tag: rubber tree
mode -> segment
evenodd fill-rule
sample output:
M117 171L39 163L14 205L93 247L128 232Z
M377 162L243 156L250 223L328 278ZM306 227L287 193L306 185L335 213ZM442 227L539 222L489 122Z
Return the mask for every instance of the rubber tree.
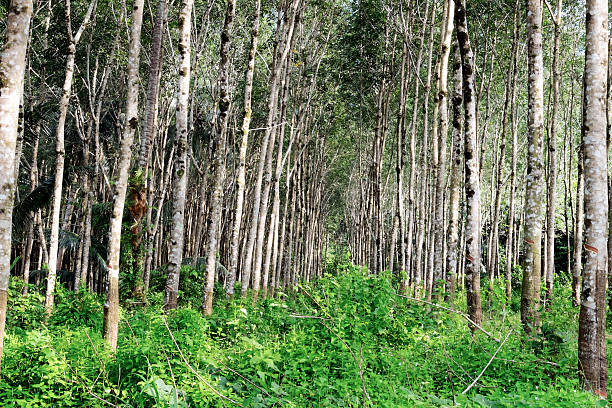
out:
M583 124L584 132L582 147L584 156L585 204L585 222L584 245L586 258L583 271L578 340L578 357L580 378L584 387L603 397L607 397L607 364L605 330L607 267L608 201L607 168L608 156L606 139L607 135L606 101L607 97L608 43L608 2L604 0L587 0L586 5L586 40L584 82L584 111Z
M542 232L544 195L543 176L544 105L543 81L544 77L542 43L542 3L538 0L527 0L528 72L528 110L527 125L528 129L527 166L527 175L525 191L525 199L524 246L523 273L521 299L521 320L526 332L531 333L534 328L538 330L540 324L539 311L540 304Z
M11 249L12 215L16 183L14 168L16 146L18 133L19 107L23 92L23 87L30 22L33 8L32 0L13 0L9 3L6 30L6 38L0 58L0 362L2 357L7 307L9 281L11 265Z
M114 195L113 210L110 222L110 233L108 253L108 283L104 310L103 333L104 338L115 351L117 347L117 343L119 319L119 271L122 222L126 196L134 135L138 125L139 66L141 45L140 41L143 15L144 0L135 0L132 12L127 67L127 89L125 115L126 120L122 132L118 169L118 175L114 188Z

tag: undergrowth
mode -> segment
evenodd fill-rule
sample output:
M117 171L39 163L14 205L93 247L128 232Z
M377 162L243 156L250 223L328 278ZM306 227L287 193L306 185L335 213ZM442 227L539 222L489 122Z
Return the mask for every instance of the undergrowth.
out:
M472 333L462 316L396 296L390 275L371 276L365 270L347 265L336 265L334 271L313 284L301 283L296 293L282 294L284 300L264 300L254 307L244 300L218 300L213 317L203 318L196 306L200 297L195 273L186 273L181 294L183 307L167 315L162 312L160 295L152 294L148 308L122 309L118 352L112 353L101 338L102 300L85 292L74 294L60 288L54 313L45 321L41 295L34 292L23 298L19 294L22 283L12 280L5 347L0 378L0 406L35 407L220 407L224 406L265 407L588 407L607 405L580 389L577 379L577 308L570 307L568 287L557 287L554 301L542 315L543 333L535 338L527 338L521 330L516 300L506 305L503 289L483 294L483 306L491 299L491 310L484 310L486 335L479 331ZM459 296L450 307L465 310L465 299ZM467 393L463 393L491 360L488 367Z

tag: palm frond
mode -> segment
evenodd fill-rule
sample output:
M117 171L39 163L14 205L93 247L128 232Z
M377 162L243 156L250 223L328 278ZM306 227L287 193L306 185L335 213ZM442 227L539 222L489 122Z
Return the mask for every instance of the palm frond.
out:
M108 272L108 266L104 256L102 255L106 255L104 250L101 254L100 248L92 243L89 253L90 257L98 266L100 268L105 272Z
M52 176L41 183L31 192L22 199L13 209L13 219L12 217L14 235L16 235L22 232L30 215L34 212L46 206L50 203L53 193L55 180L55 176Z
M78 234L67 230L60 230L59 237L59 241L58 243L60 248L63 248L69 250L73 250L77 248L80 242L80 238Z

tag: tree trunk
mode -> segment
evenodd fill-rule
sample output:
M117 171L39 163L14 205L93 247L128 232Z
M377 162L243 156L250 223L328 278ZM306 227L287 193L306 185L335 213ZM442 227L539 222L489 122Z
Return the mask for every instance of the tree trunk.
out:
M413 108L410 132L409 148L410 160L410 165L408 187L408 203L406 227L406 245L405 252L407 273L410 269L410 275L403 280L400 285L400 289L403 293L407 293L410 282L410 276L413 276L413 249L416 208L415 192L416 174L416 126L419 108L419 94L421 83L421 79L418 72L415 73L414 87ZM416 67L420 67L422 62L426 30L427 24L424 24L420 35L420 44L417 58ZM430 6L430 0L427 0L425 8L425 21L428 21L429 10ZM432 27L435 16L435 7L433 7L432 14Z
M74 72L76 50L76 46L84 30L88 23L95 4L95 0L91 2L85 18L76 34L73 36L71 25L70 6L70 0L66 0L64 9L66 26L68 39L68 44L64 83L59 104L59 115L56 130L56 166L51 221L50 245L49 254L47 284L45 300L45 310L47 314L51 314L54 304L54 296L56 281L59 237L60 219L60 211L61 207L65 152L64 139L65 125L72 88Z
M281 72L289 52L296 24L297 16L297 7L300 0L294 0L291 5L290 9L286 10L287 16L282 29L287 31L283 39L282 51L279 53L275 68L271 79L272 83L268 103L268 116L264 138L264 142L268 138L270 142L267 147L265 157L260 157L261 160L265 160L262 175L263 191L260 191L260 202L257 215L253 212L252 222L256 229L254 235L252 229L250 237L254 239L254 258L252 266L253 290L252 299L253 303L257 301L261 278L261 270L263 254L264 231L265 231L269 198L269 193L271 188L272 174L272 162L275 139L273 136L273 127L276 116ZM255 201L259 199L256 195ZM259 171L262 165L261 161Z
M453 122L452 143L452 163L450 177L449 218L448 235L447 266L447 292L451 300L454 296L457 284L458 263L457 258L458 254L459 222L459 207L462 171L462 155L463 151L462 147L463 127L462 116L463 94L463 86L461 60L460 50L457 44L455 48L453 68L453 88L454 86L452 101Z
M239 241L242 223L244 202L246 175L246 159L249 130L252 114L251 106L255 60L255 56L257 51L261 9L261 0L255 0L255 11L251 33L251 41L245 76L244 101L244 112L241 130L242 136L239 154L239 163L237 171L236 182L237 187L236 196L236 203L234 213L234 218L231 235L230 248L230 265L226 287L226 296L232 299L234 292L234 287L238 265L239 251Z
M464 132L465 143L464 148L465 171L466 209L467 215L465 233L466 246L465 253L466 262L465 269L465 283L466 287L468 312L471 319L479 325L482 321L482 311L480 289L481 235L480 188L479 164L477 143L476 108L474 77L474 58L469 37L465 4L465 0L456 1L455 22L462 63L464 111L465 111Z
M557 118L559 106L560 92L560 79L559 67L562 15L562 0L558 0L555 21L554 48L553 54L552 77L552 109L550 127L548 134L548 165L549 169L548 182L548 200L546 216L547 234L546 244L547 262L547 268L545 272L546 295L546 299L550 301L553 295L553 282L555 267L555 216L556 194L557 164L557 155L556 151L557 139Z
M542 214L544 200L543 171L543 139L544 133L543 110L543 79L544 75L542 49L542 8L540 0L527 0L528 56L528 98L529 102L528 117L528 141L527 174L525 196L525 215L524 236L525 244L523 266L523 275L521 305L521 320L525 330L529 334L534 329L538 332L540 324L539 314L541 275Z
M14 167L16 144L18 129L19 106L22 97L29 29L33 6L31 0L11 0L8 9L8 18L6 22L6 39L0 58L0 76L2 80L0 84L0 218L0 362L2 357L6 317L11 260L11 247L12 215L16 185Z
M229 88L229 49L231 44L230 35L234 17L236 0L228 0L226 10L224 26L221 35L219 71L218 75L219 97L219 116L216 122L214 132L216 147L214 154L214 183L211 196L207 237L206 262L206 281L204 289L202 308L202 314L207 315L212 314L213 291L216 271L218 242L217 237L219 225L221 221L221 214L223 198L223 186L226 172L225 163L226 140L227 136L229 107L230 103Z
M177 305L180 274L180 269L182 264L184 241L184 231L185 207L189 166L187 138L188 128L189 93L191 76L191 19L193 0L183 0L179 18L179 51L180 55L178 85L178 92L176 114L176 132L178 136L176 144L176 161L174 167L174 190L172 220L172 229L169 244L169 259L164 304L165 310L175 309Z
M444 224L445 204L444 195L446 183L446 156L448 125L448 63L450 54L452 34L454 27L454 11L455 9L454 0L448 0L446 21L446 25L443 29L438 87L438 102L440 118L438 132L438 162L436 183L434 233L434 257L433 266L434 292L438 301L442 299L442 292L444 289L444 285L438 286L444 278L443 274L444 270Z
M517 163L518 145L517 117L516 113L517 81L519 50L518 44L520 36L520 19L517 18L520 16L520 0L516 0L515 11L515 17L517 21L514 28L514 40L515 45L514 52L512 86L512 93L510 103L510 114L512 139L511 148L510 185L508 211L508 226L506 246L506 294L507 302L510 302L512 294L512 271L514 251L515 219L516 178Z
M135 0L131 20L127 73L126 120L124 126L122 137L117 181L114 187L114 195L113 211L110 222L110 233L108 255L108 284L104 309L103 336L114 351L117 347L117 343L119 319L119 289L118 285L119 273L121 233L123 216L134 135L138 125L139 60L141 47L140 40L142 23L144 0Z
M580 378L584 388L605 398L607 394L607 366L605 332L605 307L607 263L608 203L607 178L606 109L608 49L608 33L607 29L608 3L604 0L588 0L586 4L586 39L584 85L584 136L582 142L585 166L585 238L586 260L583 272L583 286L579 319L578 354Z
M431 78L435 29L434 26L437 6L434 2L432 6L431 27L429 42L427 77L424 87L424 108L423 131L422 149L421 166L423 171L420 177L420 184L421 188L418 206L418 218L415 261L414 260L415 267L414 286L415 294L417 297L423 288L424 277L423 272L423 248L425 235L426 221L425 207L426 203L427 190L426 175L430 173L424 170L428 168L428 153L430 149L428 145L429 129L429 100L431 88ZM415 185L420 185L417 181ZM411 185L413 184L411 179Z

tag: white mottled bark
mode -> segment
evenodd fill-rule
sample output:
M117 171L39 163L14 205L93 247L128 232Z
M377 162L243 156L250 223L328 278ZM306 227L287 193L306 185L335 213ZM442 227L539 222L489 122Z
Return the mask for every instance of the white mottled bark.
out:
M244 115L241 130L242 136L239 153L239 162L236 179L236 202L230 244L230 264L226 288L226 294L229 298L233 297L239 256L239 239L243 215L246 175L246 158L250 123L252 114L251 105L255 59L255 55L257 51L261 8L261 0L255 0L255 13L253 23L251 30L251 42L247 65L247 69L245 75Z
M436 287L443 280L444 264L444 224L445 204L444 195L446 183L446 160L447 136L449 124L448 119L448 68L452 35L454 27L454 0L448 0L446 21L446 25L443 29L443 40L441 46L441 53L440 68L438 82L438 108L440 117L438 131L438 163L435 188L436 190L435 200L434 229L434 256L433 267L434 291L438 300L440 301L443 287Z
M59 104L59 115L56 130L56 161L55 180L52 207L49 257L48 264L48 274L45 301L45 310L49 315L52 311L54 303L54 296L56 281L59 237L60 219L65 152L64 139L65 125L72 88L73 82L76 51L76 47L85 28L88 24L96 3L95 0L91 2L83 21L75 36L72 32L70 16L70 0L66 0L64 9L65 13L65 19L68 37L68 48L65 72L65 77Z
M12 0L9 6L6 33L6 39L0 58L0 362L2 357L7 305L8 289L10 273L11 253L12 213L16 183L14 169L15 152L18 128L19 105L22 98L26 55L30 22L33 6L31 0Z
M144 0L135 0L131 20L127 73L126 120L123 131L119 158L118 177L114 187L114 198L113 211L110 222L110 233L108 255L108 285L104 310L104 317L103 334L105 339L115 351L117 347L119 316L119 289L118 285L119 273L121 232L123 213L125 201L134 135L138 125L139 66L141 45L140 41L142 24Z
M455 21L462 62L464 112L465 116L464 127L464 140L466 211L467 215L465 229L466 244L465 253L465 283L467 295L467 305L470 318L478 325L482 320L482 313L480 289L481 238L480 180L477 141L476 110L476 100L474 80L474 57L469 38L465 4L465 0L456 1Z
M423 119L423 132L421 160L421 165L424 171L420 175L420 184L417 179L415 186L421 185L418 207L418 214L416 234L416 253L414 263L415 270L413 284L416 296L418 296L423 287L427 288L427 284L423 285L424 278L423 267L424 262L423 257L423 250L425 237L426 223L426 215L427 181L428 155L430 148L428 145L429 129L429 101L431 88L434 41L434 36L435 30L434 25L437 9L435 2L432 6L431 22L431 27L429 39L429 44L427 70L427 75L424 87L424 99L419 108L424 110ZM411 179L411 185L414 183Z
M218 231L221 221L221 213L223 201L223 185L226 173L225 160L226 143L230 100L229 91L229 48L231 44L230 35L233 23L236 4L236 0L227 0L224 26L221 34L220 59L218 78L219 90L219 116L216 122L214 133L216 140L216 147L214 155L215 171L211 197L207 237L206 260L206 279L203 296L202 311L204 315L212 314L213 293L216 270L218 242L217 237Z
M417 151L416 142L416 128L419 109L419 95L421 84L421 77L416 72L414 83L413 109L410 129L409 148L410 166L408 182L408 202L406 226L406 248L405 246L406 269L410 270L410 274L413 280L414 285L416 277L413 273L413 259L414 235L416 211L415 194L416 172L416 155ZM424 24L420 36L420 44L416 62L416 67L420 67L422 62L424 48L426 29L427 24ZM410 277L406 276L400 284L400 289L403 293L407 293L410 282ZM425 21L427 21L430 8L430 0L427 0L425 8ZM432 25L435 18L435 7L433 7L431 19L432 19Z
M178 92L176 112L176 132L177 136L176 159L174 170L174 185L172 223L169 246L168 274L166 284L164 306L166 310L175 309L177 305L181 263L183 256L185 207L188 176L188 148L187 144L188 124L189 96L191 73L191 19L193 4L193 0L183 0L179 17L179 49L180 57L178 83Z
M588 0L586 14L586 43L584 81L584 116L583 121L584 133L582 142L584 158L585 198L585 239L586 261L584 266L579 321L578 356L580 376L585 388L605 397L607 388L607 368L605 330L605 307L607 263L608 206L606 124L607 67L608 63L608 2L604 0Z
M527 0L528 67L528 143L524 233L525 247L524 251L521 308L521 320L527 333L540 326L539 314L541 275L541 248L544 194L543 177L543 139L544 135L543 82L544 77L542 47L542 6L540 0Z
M254 238L254 257L252 266L253 290L253 294L252 301L256 302L260 288L263 257L263 248L267 215L272 178L272 167L273 153L275 140L273 136L274 122L276 116L281 75L281 71L287 58L290 48L291 41L295 27L296 12L299 0L294 0L288 11L290 14L285 22L283 29L288 30L279 53L277 63L272 76L272 81L270 94L268 102L268 116L264 139L270 139L270 143L266 150L264 172L262 173L263 191L260 191L260 200L257 217L254 210L252 221L256 227L254 236L252 230L249 238Z
M456 46L453 67L453 84L454 90L452 99L453 119L452 146L452 161L450 177L449 218L448 232L447 269L447 292L452 299L457 285L458 263L459 216L459 203L461 195L462 160L463 154L462 143L463 131L462 112L461 110L463 102L463 86L461 60L460 52L458 46Z
M512 275L514 238L515 232L515 209L516 187L516 177L518 146L517 133L517 120L515 112L515 108L517 96L517 81L519 50L518 44L519 38L519 26L515 23L514 32L514 42L515 42L513 67L512 90L510 104L511 130L512 139L511 148L510 185L508 209L508 225L506 247L506 269L505 273L506 279L506 295L508 303L511 299L512 293L511 281ZM520 0L516 0L515 9L515 16L520 15Z
M559 107L560 93L560 83L561 79L559 71L559 64L561 40L562 8L562 0L557 0L557 7L555 19L555 29L553 59L552 74L552 91L553 95L548 145L548 165L549 169L548 182L548 200L546 212L546 223L547 227L546 234L546 251L547 265L545 273L546 297L548 300L552 299L553 291L553 280L555 268L555 219L556 197L557 161L556 144L557 146L557 119Z

